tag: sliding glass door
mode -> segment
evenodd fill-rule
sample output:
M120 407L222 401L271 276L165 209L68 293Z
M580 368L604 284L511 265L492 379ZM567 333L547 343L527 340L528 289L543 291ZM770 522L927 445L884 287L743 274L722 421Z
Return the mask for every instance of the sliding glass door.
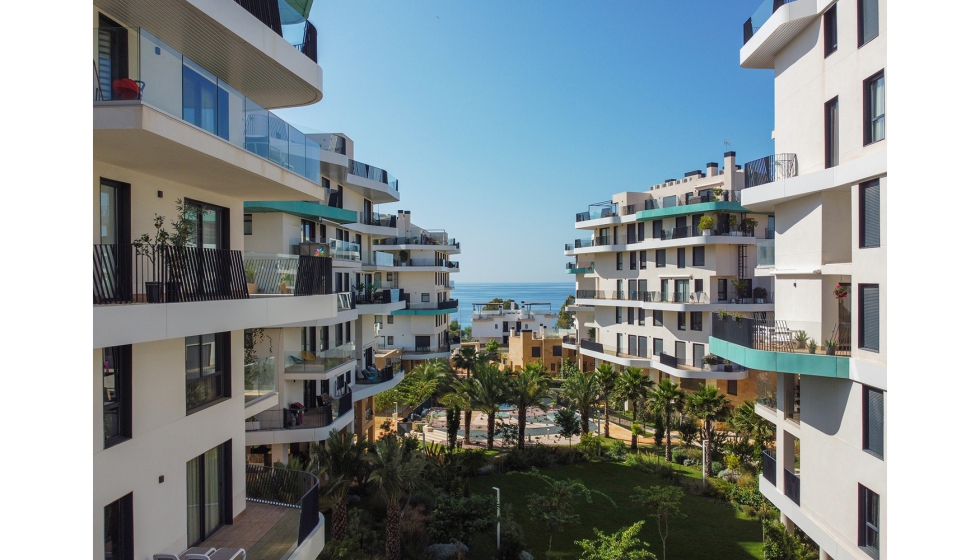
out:
M218 446L187 462L187 528L188 548L199 544L215 532L225 522L226 514L227 492L230 481L226 480L226 469L227 457L226 448L230 447L230 442Z

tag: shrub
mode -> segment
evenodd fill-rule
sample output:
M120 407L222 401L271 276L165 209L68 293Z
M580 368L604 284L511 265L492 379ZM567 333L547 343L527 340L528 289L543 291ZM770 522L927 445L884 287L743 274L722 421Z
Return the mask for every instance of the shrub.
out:
M681 438L685 445L691 445L698 438L699 428L695 420L689 417L684 417L677 426L677 430L680 434Z
M710 462L711 468L711 472L713 473L717 473L721 471L725 468L723 464L721 462L715 461Z
M738 471L740 466L740 461L739 457L733 454L729 453L725 455L723 460L726 470L734 471Z
M654 428L654 436L655 444L658 448L663 445L665 436L665 423L662 415L659 414L655 415L653 420Z
M623 460L627 453L627 445L621 440L616 439L612 441L609 450L610 454L614 460Z
M717 472L717 478L722 479L730 483L735 484L740 474L739 472L731 469L727 468Z
M477 449L465 449L455 454L460 468L460 473L465 477L471 477L476 476L481 469L489 464L490 460L488 456L481 450Z
M588 432L582 434L581 442L575 446L585 457L589 461L597 461L601 459L602 453L602 442L600 437Z

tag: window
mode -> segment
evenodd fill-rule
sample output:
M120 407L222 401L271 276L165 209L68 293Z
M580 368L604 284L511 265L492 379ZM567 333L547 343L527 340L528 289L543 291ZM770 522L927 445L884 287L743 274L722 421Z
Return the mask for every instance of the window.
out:
M623 256L622 252L618 252L616 255L616 270L623 270Z
M430 294L428 293L422 293L421 296L421 301L424 302L429 302L430 300Z
M865 386L863 402L863 449L880 458L884 456L884 398L883 391Z
M653 310L653 314L654 326L660 327L664 326L663 323L663 310Z
M231 493L230 457L231 440L222 444L187 462L186 466L187 496L187 546L192 547L200 543L216 532L224 524L230 522L230 499Z
M883 70L864 81L864 144L867 145L885 139L885 106L884 77Z
M876 179L859 185L859 248L875 248L880 247L880 181Z
M859 348L875 352L879 352L879 286L875 284L860 284L859 289Z
M387 324L394 324L394 317L393 315L389 315L385 318L387 318Z
M629 253L630 257L630 270L637 270L637 255L636 251L632 251Z
M562 357L562 346L560 345L553 345L552 350L552 356L555 357Z
M387 339L387 345L392 346L394 345L394 336L388 336Z
M637 356L637 335L628 335L628 355L633 356Z
M645 223L640 221L637 225L637 241L640 242L644 241L645 237Z
M644 250L639 252L639 266L640 270L646 270L647 266L646 262L647 260L647 251Z
M131 391L132 363L131 345L103 348L103 419L104 447L107 448L126 440L132 436L131 421L132 395Z
M694 291L697 293L703 293L704 289L703 287L704 283L703 279L695 279L694 282Z
M252 235L252 214L244 214L244 228L243 226L244 235Z
M686 268L685 259L685 248L677 248L677 268Z
M185 376L186 410L190 411L204 405L223 398L230 397L230 376L228 370L230 362L230 332L185 337Z
M696 246L692 248L693 256L693 261L692 266L705 266L705 246Z
M727 279L718 279L718 301L726 301L728 298L727 286L728 284Z
M639 336L637 343L637 351L636 356L646 358L650 356L647 353L647 337L643 336Z
M616 354L622 353L623 349L623 336L625 336L621 333L617 333L616 350Z
M655 257L656 259L656 267L660 268L662 267L666 267L666 249L657 249Z
M859 525L858 544L877 559L879 551L879 523L880 501L879 495L864 486L859 484Z
M640 326L645 326L645 311L642 307L638 309L638 313L637 324Z
M655 240L662 237L662 220L654 220L652 223L652 236Z
M690 315L691 331L702 331L702 326L703 316L702 312L691 312Z
M825 103L825 168L836 167L839 163L839 110L838 97L832 99Z
M680 332L686 330L686 314L683 312L677 312L677 328Z
M627 320L628 324L633 325L635 320L635 310L632 306L627 309Z
M345 342L350 342L351 340L351 322L347 322L345 323L346 331L346 338Z
M541 357L541 348L539 347L532 347L531 350L531 356L537 358Z
M738 396L737 386L738 384L737 380L727 380L727 394L733 396Z
M620 307L616 307L615 316L615 323L618 324L622 323L622 308Z
M550 366L551 371L554 372L556 371L556 365L555 363L551 363Z
M878 36L879 28L878 0L858 0L858 47L863 46Z
M824 56L828 56L837 50L837 23L836 4L828 9L824 14L823 19L824 45Z
M131 493L104 507L104 559L109 560L130 560L134 559L133 534L133 494Z
M663 351L663 339L657 338L653 338L653 356L659 356Z

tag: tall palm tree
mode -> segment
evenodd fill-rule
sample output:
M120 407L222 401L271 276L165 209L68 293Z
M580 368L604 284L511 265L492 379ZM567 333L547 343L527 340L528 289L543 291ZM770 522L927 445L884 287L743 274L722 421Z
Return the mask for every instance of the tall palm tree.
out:
M456 368L466 370L468 378L471 375L477 361L478 354L476 348L468 345L469 346L461 346L456 354L452 357L452 365Z
M543 400L551 394L544 368L539 361L528 364L510 380L508 402L517 408L518 416L518 449L524 449L524 438L527 419L527 409L532 408L548 408Z
M724 417L729 402L726 396L721 394L717 387L705 385L697 391L690 394L687 400L687 410L690 414L703 421L703 435L705 442L705 453L707 474L712 476L711 459L711 443L714 430L714 423Z
M666 436L666 446L665 457L668 463L672 462L671 431L671 422L674 412L683 409L685 398L685 393L681 390L679 385L672 382L668 379L663 379L659 384L655 386L652 392L652 406L654 413L663 416Z
M414 492L428 487L423 475L427 463L423 455L419 452L405 445L404 439L389 435L376 442L375 451L369 457L374 469L367 480L378 489L378 494L386 504L386 560L401 560L399 525L403 512L401 505L402 498L406 498L406 505L410 502L411 496Z
M648 375L644 373L642 369L635 367L627 367L619 376L616 381L616 392L619 397L630 403L632 411L632 421L635 425L637 418L637 410L642 402L645 401L653 384ZM638 450L637 434L634 432L631 437L631 450Z
M345 539L347 526L347 504L346 497L353 482L366 471L367 463L368 444L364 439L355 437L349 432L339 430L331 432L324 446L315 445L310 448L311 462L311 469L322 472L328 477L322 493L333 510L331 534L335 540Z
M452 392L446 395L447 402L451 403L463 411L464 445L471 445L470 435L472 418L473 403L472 398L473 390L472 386L473 382L473 378L460 378L453 386Z
M486 413L488 418L487 437L488 449L494 449L495 421L496 415L500 412L501 406L505 404L510 392L509 374L510 370L502 371L496 365L488 363L479 363L470 379L472 408Z
M605 362L597 366L595 375L599 378L599 382L602 390L602 397L604 409L604 431L605 437L610 438L610 419L609 421L610 399L615 392L616 382L618 375L611 363Z
M600 399L601 389L598 376L583 372L576 368L568 374L562 385L563 395L573 408L577 408L580 414L581 428L583 434L589 432L589 418L593 409Z

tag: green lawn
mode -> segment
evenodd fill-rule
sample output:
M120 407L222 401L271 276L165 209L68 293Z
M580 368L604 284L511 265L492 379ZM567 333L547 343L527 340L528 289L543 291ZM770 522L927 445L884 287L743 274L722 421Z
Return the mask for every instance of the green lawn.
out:
M571 526L554 536L553 550L568 559L578 558L581 550L573 541L594 537L593 526L608 534L642 519L647 519L639 538L651 544L649 548L661 560L662 550L656 523L632 503L631 496L635 486L661 485L663 481L655 476L621 464L611 463L581 463L542 470L542 474L558 479L571 478L582 480L589 488L604 492L615 501L615 506L602 497L595 497L593 504L582 503L576 508L581 517L581 524ZM687 517L671 522L667 544L667 558L674 560L720 559L733 560L762 559L762 529L760 523L736 514L733 508L725 502L685 494L681 507ZM544 560L549 538L541 526L531 522L526 503L527 495L544 492L544 483L536 478L519 474L507 474L478 477L469 480L472 493L494 494L492 487L500 487L502 503L510 503L519 522L524 529L529 549L536 559ZM481 551L494 546L481 537L474 549L474 558L480 560L492 558ZM700 481L700 473L690 469L677 467L687 475Z

